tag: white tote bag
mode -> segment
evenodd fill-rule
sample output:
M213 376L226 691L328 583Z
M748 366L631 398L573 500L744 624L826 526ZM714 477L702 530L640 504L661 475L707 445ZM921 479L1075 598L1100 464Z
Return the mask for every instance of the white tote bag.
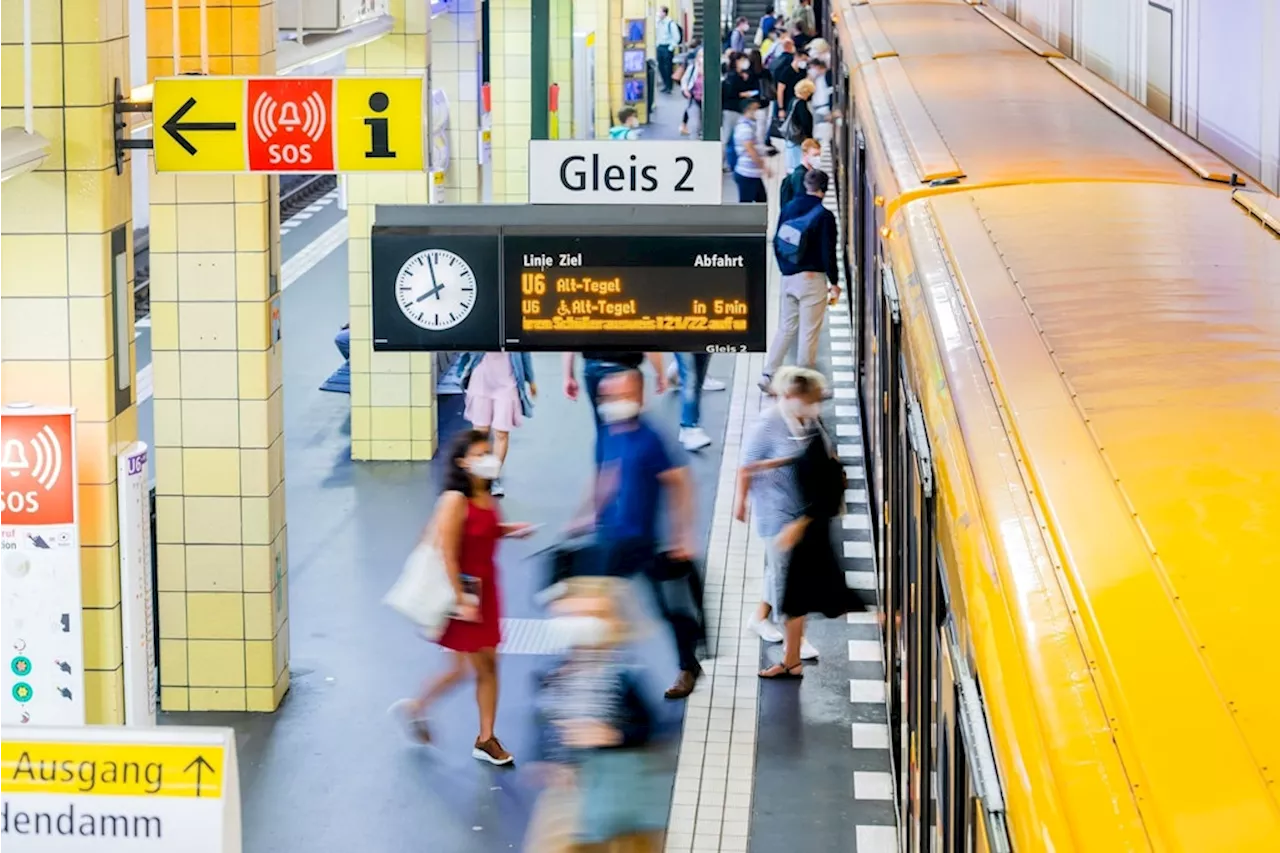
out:
M455 604L455 593L439 549L431 542L424 539L407 558L399 578L383 599L385 603L417 624L428 638L435 639L443 632Z

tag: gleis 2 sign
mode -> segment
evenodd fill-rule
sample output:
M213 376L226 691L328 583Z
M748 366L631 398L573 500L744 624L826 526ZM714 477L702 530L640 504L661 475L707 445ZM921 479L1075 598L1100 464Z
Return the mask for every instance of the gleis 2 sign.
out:
M698 205L717 205L721 203L723 181L720 145L713 141L664 141L536 140L529 143L529 197L532 204Z

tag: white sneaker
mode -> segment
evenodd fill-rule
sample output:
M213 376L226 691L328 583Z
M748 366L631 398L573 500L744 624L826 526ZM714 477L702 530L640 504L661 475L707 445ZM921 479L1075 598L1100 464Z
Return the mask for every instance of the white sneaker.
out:
M679 442L686 451L692 452L700 450L710 445L712 441L703 428L699 427L681 427L679 434Z
M666 371L666 377L669 390L676 390L679 386L679 366L677 361L673 360L668 367Z
M814 660L818 659L819 655L818 651L806 638L802 638L800 652L800 656L802 660Z
M505 497L505 488L500 479L496 479L492 481L490 494L494 497Z
M725 382L708 376L704 378L702 389L705 392L714 392L726 390L727 386Z
M782 632L775 624L768 620L753 620L750 625L751 629L766 643L780 643L784 641L784 636Z

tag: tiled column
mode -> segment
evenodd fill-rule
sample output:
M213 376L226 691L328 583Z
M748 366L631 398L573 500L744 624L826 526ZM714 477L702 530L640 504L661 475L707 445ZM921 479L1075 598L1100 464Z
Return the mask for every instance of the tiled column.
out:
M285 525L282 394L278 280L278 180L248 175L154 175L151 184L150 261L157 493L157 526L161 699L164 710L273 711L288 688L287 558ZM275 19L272 3L248 5L238 0L207 0L209 73L274 74ZM171 3L149 2L147 28L150 73L161 77L173 74ZM185 2L180 7L180 70L197 72L202 64L199 9Z
M82 580L86 712L89 723L122 723L124 714L116 475L116 455L136 439L136 410L132 407L133 337L131 179L128 167L118 177L114 166L112 121L115 78L129 89L126 4L32 2L34 129L51 142L51 153L40 170L10 179L3 188L0 311L1 394L4 402L76 407ZM3 0L3 124L10 127L23 124L22 7L20 0ZM113 234L128 259L124 280L112 284ZM128 363L117 373L116 358Z
M451 157L444 187L446 203L479 203L478 133L480 104L480 25L478 11L480 0L456 0L449 12L434 19L431 24L431 81L433 88L441 89L447 94L450 106L450 126L449 137Z
M371 333L370 236L376 204L424 204L429 202L429 175L425 173L348 174L349 272L351 399L352 410L351 453L355 460L428 460L434 455L436 444L435 380L432 353L373 353ZM347 52L347 74L375 76L425 75L429 59L430 22L427 0L392 0L391 11L396 23L393 32L374 42Z
M574 137L574 108L573 45L574 13L572 0L551 0L550 45L550 82L559 86L558 139L570 139Z
M531 4L530 0L494 0L490 11L491 79L493 134L494 184L493 200L498 203L523 203L527 201L528 187L528 144L530 137L531 107Z

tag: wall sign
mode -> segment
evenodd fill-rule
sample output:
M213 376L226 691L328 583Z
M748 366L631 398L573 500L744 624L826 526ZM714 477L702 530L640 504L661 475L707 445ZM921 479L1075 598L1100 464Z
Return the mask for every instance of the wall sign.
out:
M3 655L3 692L0 696L3 724L76 726L85 724L80 544L78 534L78 487L74 411L7 407L0 416L0 493L3 503L3 518L0 524L0 584Z
M503 351L642 350L702 352L753 352L765 349L767 262L763 205L726 206L713 222L699 207L499 206L476 212L464 206L380 207L371 237L374 351ZM441 226L400 224L394 220L418 217L450 224Z
M536 204L721 205L724 178L721 167L722 154L720 144L714 141L684 141L534 140L529 143L529 201Z
M9 853L56 851L125 851L166 850L187 853L239 853L243 850L235 734L226 728L165 726L145 728L94 726L73 728L5 727L2 731L0 789L3 800L5 850Z
M118 512L120 532L120 549L121 619L123 639L125 714L126 724L134 726L155 726L158 699L152 578L151 506L148 467L148 446L142 442L135 442L118 457Z

